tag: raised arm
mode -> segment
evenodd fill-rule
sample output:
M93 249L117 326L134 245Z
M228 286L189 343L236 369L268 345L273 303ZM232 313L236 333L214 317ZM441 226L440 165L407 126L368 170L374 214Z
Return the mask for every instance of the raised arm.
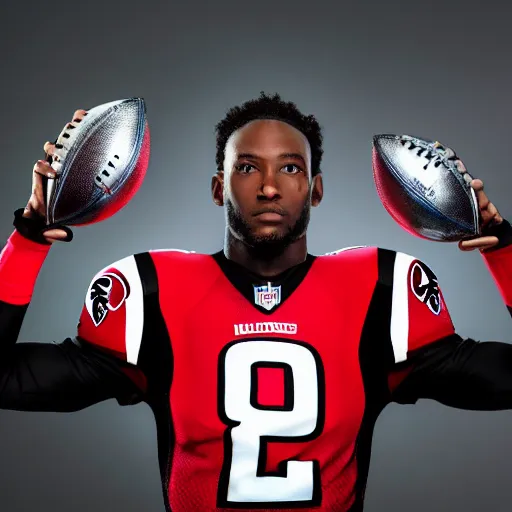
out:
M0 254L0 408L7 409L41 411L75 411L107 399L116 398L121 405L142 401L144 383L142 372L119 354L109 351L106 339L98 343L92 332L88 341L79 336L82 329L80 325L75 336L60 343L16 342L23 320L31 299L37 276L50 247L26 239L15 230ZM112 343L116 341L117 332L112 330Z
M389 374L389 384L392 400L401 403L413 403L422 398L429 398L453 407L477 410L495 410L512 408L512 344L496 341L482 342L471 339L464 339L456 334L434 273L413 275L415 262L411 261L411 265L400 269L396 264L394 271L405 276L401 281L408 284L403 290L395 289L394 298L402 297L402 304L393 303L407 318L407 335L400 340L395 337L393 348L395 363ZM512 312L512 230L507 222L502 230L500 246L494 250L481 253L495 281L509 311ZM428 302L440 305L432 311ZM393 286L399 286L395 275Z
M143 399L145 387L145 379L142 371L134 364L129 362L123 350L109 350L113 347L118 348L123 322L118 318L124 313L122 309L104 324L112 324L106 335L104 329L88 329L88 315L94 311L86 306L91 303L91 294L96 294L95 311L110 304L111 292L101 295L91 286L88 291L77 333L60 343L17 343L18 336L30 302L37 277L53 243L59 240L71 241L73 233L65 226L46 226L43 193L43 179L52 179L55 173L47 161L37 161L32 173L32 191L26 207L15 212L14 231L0 253L0 408L23 410L66 411L77 410L110 398L116 398L120 404L134 403ZM73 116L73 121L63 128L75 127L87 113L83 110L77 110ZM46 142L44 149L51 156L57 145Z

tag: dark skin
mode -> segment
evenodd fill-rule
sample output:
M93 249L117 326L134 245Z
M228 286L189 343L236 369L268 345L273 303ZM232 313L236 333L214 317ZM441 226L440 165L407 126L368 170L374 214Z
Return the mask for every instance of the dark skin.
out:
M226 206L227 218L224 250L226 257L263 276L272 277L303 261L307 255L306 230L310 207L319 205L323 195L322 179L320 175L312 177L310 146L305 136L289 124L273 120L257 120L247 124L232 134L226 146L224 168L212 177L212 194L214 202L220 206ZM24 217L45 216L42 180L56 178L56 173L47 161L39 160L34 166L32 173L32 192L24 212ZM488 225L501 223L503 218L486 194L482 180L473 178L468 174L468 182L475 191L479 206L483 229ZM498 243L498 237L481 235L472 239L459 241L458 246L463 251L485 251ZM78 109L59 136L58 142L63 143L62 136L69 125L76 127L87 114L86 110ZM45 238L50 243L63 240L68 234L61 229L45 230ZM55 143L45 142L44 147L45 153L57 159ZM266 207L282 213L273 219L269 215L253 215ZM461 174L467 174L464 164L457 159L457 166ZM305 211L308 215L306 222L299 222ZM299 234L293 229L298 227L303 228ZM268 240L278 241L271 246ZM253 155L243 157L244 153ZM257 251L256 246L264 249Z
M212 196L216 205L227 207L227 216L224 250L226 257L236 262L255 273L267 277L272 277L304 261L307 255L306 227L305 213L309 219L309 209L320 204L323 194L322 175L312 176L310 147L305 135L287 123L274 120L257 120L249 123L233 133L226 144L224 166L212 179ZM238 217L238 222L233 221L233 216ZM261 252L260 247L268 248Z

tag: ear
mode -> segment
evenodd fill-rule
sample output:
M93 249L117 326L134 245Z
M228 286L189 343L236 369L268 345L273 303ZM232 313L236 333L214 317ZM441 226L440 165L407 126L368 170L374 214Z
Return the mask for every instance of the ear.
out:
M224 206L224 195L223 191L224 187L224 172L220 169L216 174L212 176L211 184L211 188L212 198L214 203L219 206Z
M314 207L319 205L323 197L323 180L321 174L316 174L313 178L311 197L311 205Z

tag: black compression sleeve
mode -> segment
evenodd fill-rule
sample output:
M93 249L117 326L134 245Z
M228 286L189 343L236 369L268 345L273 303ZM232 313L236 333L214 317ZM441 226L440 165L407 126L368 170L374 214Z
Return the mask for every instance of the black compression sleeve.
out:
M87 344L69 338L61 343L18 343L3 352L0 361L0 408L14 410L67 412L79 410L107 399L114 398L122 405L137 403L142 400L141 394L129 377L124 373L121 362Z
M470 339L463 339L456 334L437 342L411 356L410 360L397 367L395 371L407 370L410 365L410 372L392 394L393 401L400 403L413 403L422 398L429 398L452 407L471 410L502 410L512 408L512 345L500 342L481 342Z
M0 301L0 356L14 344L16 343L28 306L29 305L15 305Z
M0 301L0 409L40 411L74 411L114 397L122 406L142 401L141 393L124 371L129 365L83 341L68 339L61 343L16 343L27 310L29 305L15 305Z

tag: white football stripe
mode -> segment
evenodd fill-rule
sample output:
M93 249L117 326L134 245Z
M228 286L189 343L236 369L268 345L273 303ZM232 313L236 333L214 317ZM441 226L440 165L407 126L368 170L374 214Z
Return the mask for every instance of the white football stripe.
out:
M395 363L407 360L409 329L409 313L408 296L409 286L407 276L411 264L416 258L403 253L397 252L394 266L393 285L392 303L391 326L391 338L394 355Z
M126 307L125 336L127 362L137 364L142 339L144 319L144 312L143 291L142 284L134 256L129 256L118 261L112 266L120 271L129 283L130 293L125 301Z

